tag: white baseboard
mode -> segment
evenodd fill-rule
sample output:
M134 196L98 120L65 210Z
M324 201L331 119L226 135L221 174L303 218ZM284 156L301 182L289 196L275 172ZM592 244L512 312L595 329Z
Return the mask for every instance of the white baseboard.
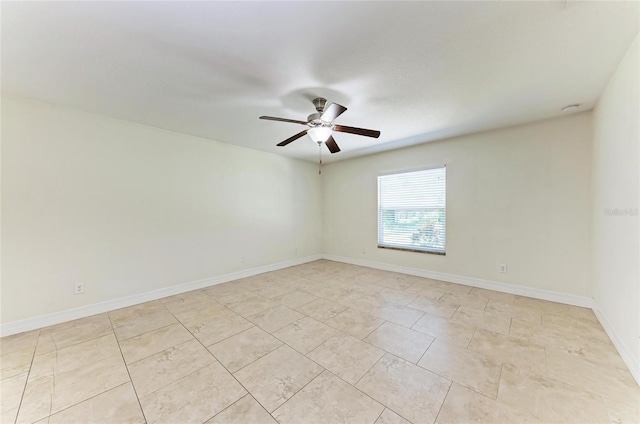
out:
M322 259L322 255L319 254L239 271L209 278L124 297L53 313L38 316L1 324L0 329L0 336L7 336L48 326L122 308L198 289L256 275Z
M600 323L607 334L630 371L636 381L640 386L640 364L637 360L631 353L631 351L618 335L611 323L604 312L595 301L593 310Z
M378 262L363 260L347 257L325 254L323 258L329 260L400 273L433 279L486 289L519 295L577 306L589 308L593 307L594 302L591 297L581 296L515 285L476 278L438 272L416 268L401 266Z
M508 293L593 309L594 313L630 371L636 381L640 386L640 365L631 353L630 349L625 345L604 313L591 297L573 295L528 287L518 286L470 277L449 274L426 270L352 258L326 254L322 258L329 260L378 269L439 280Z

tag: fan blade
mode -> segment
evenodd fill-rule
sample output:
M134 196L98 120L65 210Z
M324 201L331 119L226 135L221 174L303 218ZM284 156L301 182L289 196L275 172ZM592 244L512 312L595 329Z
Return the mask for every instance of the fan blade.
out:
M332 103L326 107L325 107L320 119L325 122L331 122L348 109L340 104Z
M304 130L299 133L277 144L277 146L281 146L279 147L285 146L290 143L302 137L307 134L307 130Z
M307 121L293 120L289 119L281 118L266 116L260 116L259 119L269 120L276 121L294 123L302 124L303 125L307 125Z
M339 125L334 125L333 129L339 132L343 132L370 137L377 138L380 136L380 131L351 127Z
M334 139L333 136L329 136L329 137L325 142L325 143L332 154L335 153L340 152L340 149Z

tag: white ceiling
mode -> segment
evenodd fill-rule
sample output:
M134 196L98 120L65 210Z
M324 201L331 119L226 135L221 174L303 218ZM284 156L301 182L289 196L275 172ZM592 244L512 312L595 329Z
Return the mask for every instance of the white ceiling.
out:
M310 99L320 95L350 108L334 122L382 131L379 140L339 133L335 137L343 151L325 160L336 160L477 131L558 116L562 105L582 103L580 110L590 110L639 29L639 2L589 2L564 0L551 2L71 2L2 2L2 88L4 92L247 147L309 160L317 160L317 146L306 136L283 148L275 144L305 128L299 125L259 120L258 116L267 115L304 120L314 109Z

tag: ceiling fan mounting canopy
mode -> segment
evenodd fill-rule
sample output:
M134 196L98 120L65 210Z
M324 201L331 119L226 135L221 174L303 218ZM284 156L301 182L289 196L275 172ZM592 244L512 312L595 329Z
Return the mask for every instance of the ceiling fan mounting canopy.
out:
M334 139L332 133L334 131L343 132L375 138L380 137L380 132L378 131L332 124L335 119L347 110L347 108L336 103L331 103L327 104L327 100L321 97L317 97L312 101L317 112L309 115L306 121L288 119L266 116L260 116L259 119L293 123L305 125L310 127L276 145L282 147L308 134L314 142L320 144L324 142L327 146L331 153L338 153L340 149Z

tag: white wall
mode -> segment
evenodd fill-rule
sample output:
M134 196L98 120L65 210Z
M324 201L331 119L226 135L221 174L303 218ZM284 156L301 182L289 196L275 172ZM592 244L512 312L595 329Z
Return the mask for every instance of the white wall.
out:
M605 89L594 112L593 201L593 269L594 299L608 322L617 335L617 346L640 383L640 217L636 215L625 215L625 209L639 210L640 206L640 90L639 80L640 41L637 37ZM608 215L605 209L619 209L623 215Z
M592 296L589 285L590 267L590 181L592 114L587 112L561 118L450 139L327 165L323 173L324 230L326 253L345 257L426 270L583 296ZM397 251L377 248L377 174L383 172L423 167L435 164L447 164L447 239L446 256ZM508 264L508 274L499 274L497 266L502 263Z
M240 270L321 253L321 184L315 165L287 158L105 117L11 97L2 96L2 252L1 319L4 323L163 288ZM72 295L72 285L77 282L86 283L86 294L79 296Z

